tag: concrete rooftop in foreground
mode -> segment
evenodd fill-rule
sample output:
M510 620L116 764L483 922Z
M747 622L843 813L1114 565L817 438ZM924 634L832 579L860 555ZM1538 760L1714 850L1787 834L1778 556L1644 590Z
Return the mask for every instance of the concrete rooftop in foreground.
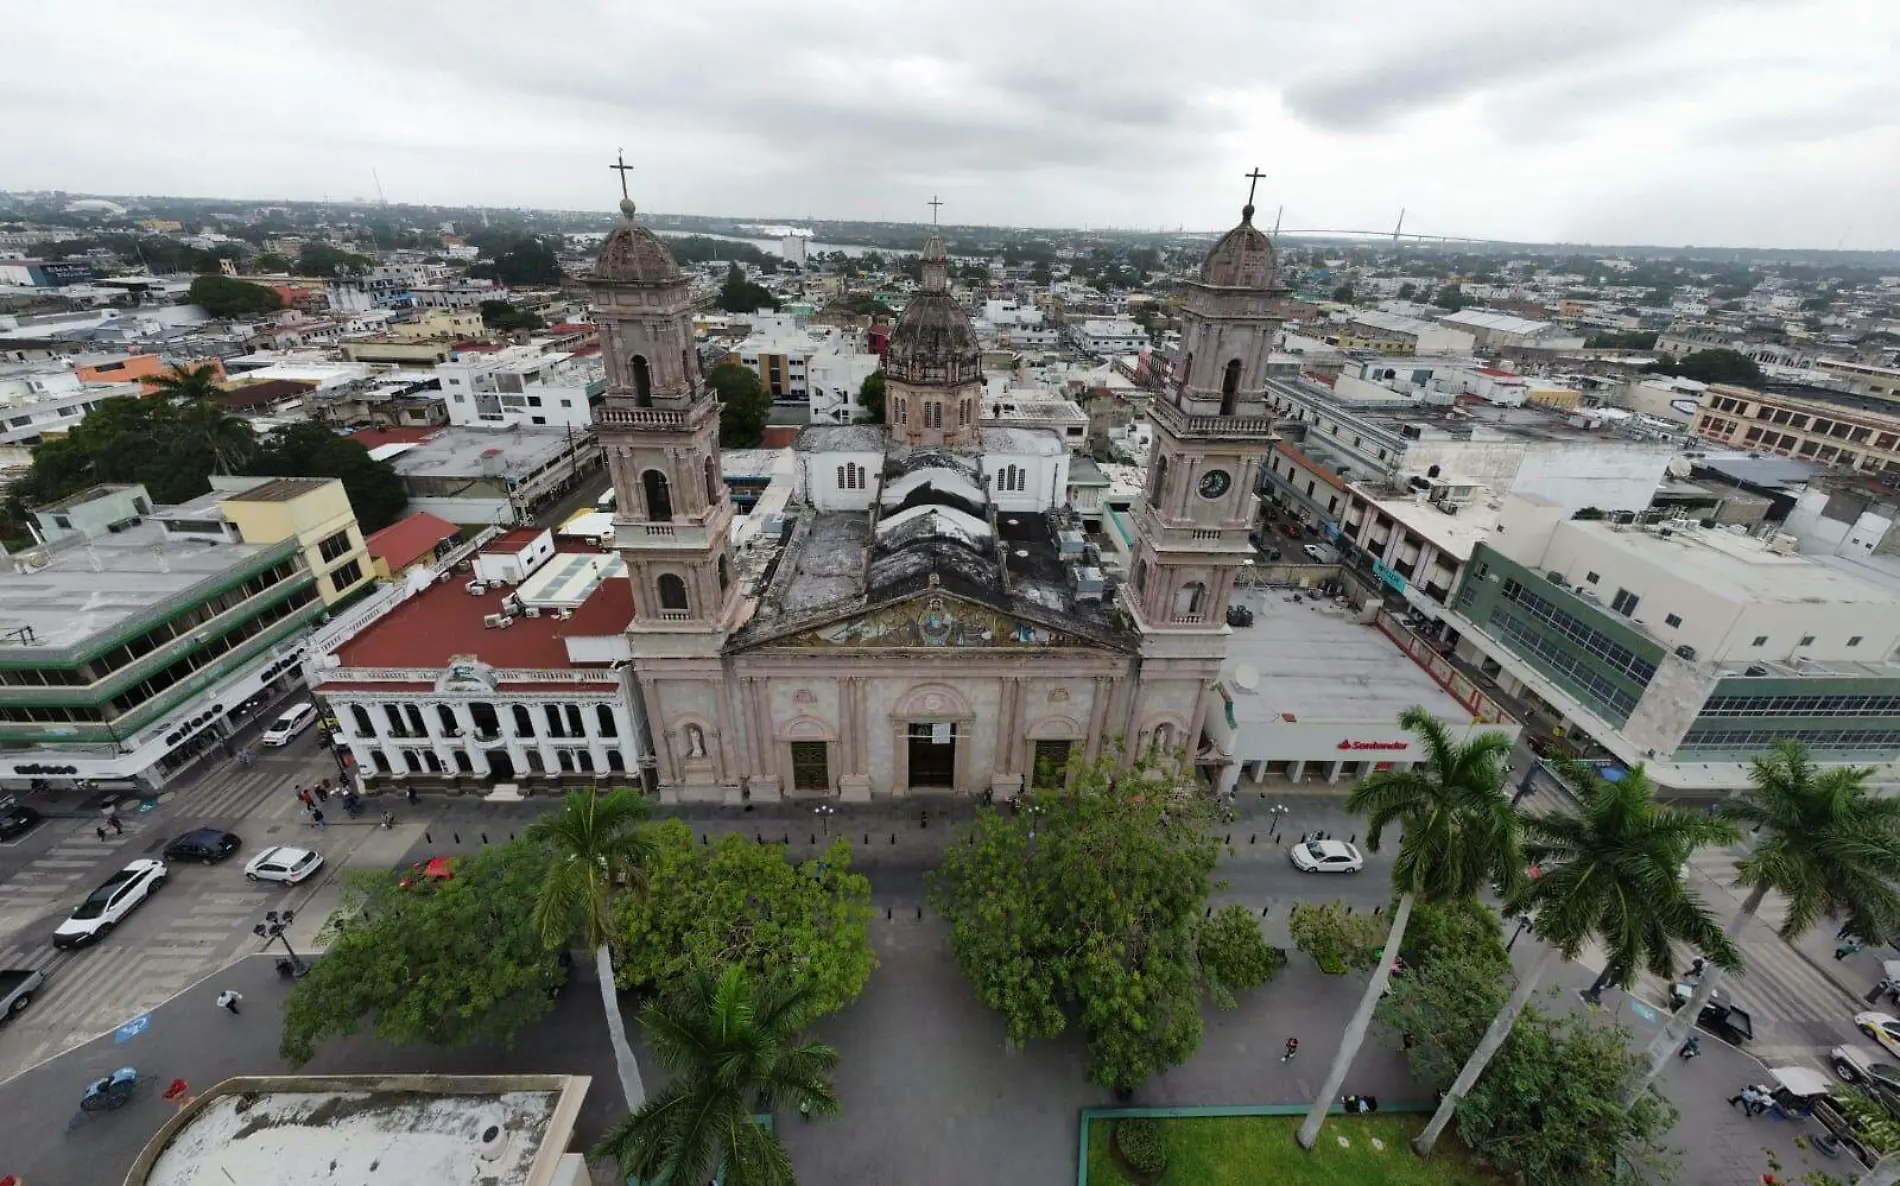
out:
M1375 626L1357 624L1349 608L1301 594L1302 601L1292 603L1290 590L1253 588L1236 592L1236 599L1255 610L1254 626L1233 628L1220 678L1233 697L1235 723L1286 723L1284 713L1300 723L1340 722L1390 725L1403 709L1419 704L1442 720L1466 722L1471 714ZM1254 692L1240 687L1233 676L1243 663L1260 673Z

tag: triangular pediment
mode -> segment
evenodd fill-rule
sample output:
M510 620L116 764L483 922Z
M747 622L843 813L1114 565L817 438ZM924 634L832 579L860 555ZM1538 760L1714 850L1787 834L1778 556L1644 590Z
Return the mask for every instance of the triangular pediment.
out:
M733 649L752 651L772 649L821 650L951 649L1042 650L1057 648L1117 649L1076 629L1070 629L1039 616L1007 611L936 588L869 608L861 607L828 618L787 627L783 632L752 640Z

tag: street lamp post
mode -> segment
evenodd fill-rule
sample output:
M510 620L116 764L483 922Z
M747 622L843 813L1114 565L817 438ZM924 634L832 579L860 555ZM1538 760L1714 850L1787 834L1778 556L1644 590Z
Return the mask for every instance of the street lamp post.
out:
M814 812L821 820L824 834L828 839L829 833L829 820L836 811L836 807L828 803L822 803L814 807Z
M1513 950L1517 940L1530 925L1530 920L1528 916L1520 916L1513 934L1506 947L1507 953Z
M309 967L289 944L286 932L295 919L295 912L287 909L281 912L273 910L266 913L264 923L254 925L253 933L264 940L267 949L271 940L280 941L289 957L293 975L300 977L308 972Z

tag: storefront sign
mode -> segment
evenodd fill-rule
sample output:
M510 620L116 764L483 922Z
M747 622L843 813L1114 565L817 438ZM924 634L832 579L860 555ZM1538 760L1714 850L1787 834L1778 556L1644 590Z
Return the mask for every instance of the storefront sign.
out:
M1403 593L1406 588L1406 581L1404 577L1382 562L1375 559L1372 565L1374 575L1384 583L1397 592Z
M1409 748L1410 743L1406 741L1368 741L1347 739L1339 742L1337 749L1349 751L1402 751Z

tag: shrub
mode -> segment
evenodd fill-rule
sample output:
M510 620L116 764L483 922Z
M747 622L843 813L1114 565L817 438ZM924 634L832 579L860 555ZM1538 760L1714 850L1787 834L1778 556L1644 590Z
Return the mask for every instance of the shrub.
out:
M1159 1175L1166 1170L1168 1161L1165 1139L1159 1124L1151 1118L1130 1117L1117 1120L1114 1130L1114 1137L1117 1148L1130 1169L1145 1176Z

